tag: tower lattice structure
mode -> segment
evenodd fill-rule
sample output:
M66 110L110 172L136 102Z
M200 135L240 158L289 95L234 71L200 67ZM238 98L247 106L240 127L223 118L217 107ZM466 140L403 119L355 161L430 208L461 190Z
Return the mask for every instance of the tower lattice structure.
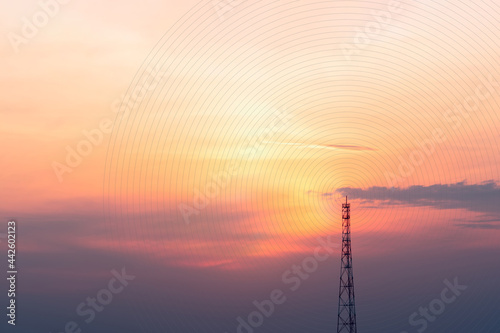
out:
M341 263L338 308L337 333L357 333L354 288L352 264L351 239L350 222L350 205L347 201L347 196L346 198L346 202L342 204L342 242Z

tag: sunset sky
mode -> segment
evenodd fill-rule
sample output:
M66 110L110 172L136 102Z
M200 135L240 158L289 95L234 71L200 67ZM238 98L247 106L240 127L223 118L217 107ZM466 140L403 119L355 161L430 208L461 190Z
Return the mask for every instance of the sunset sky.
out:
M341 205L347 195L351 205L354 272L359 332L418 332L408 321L410 315L439 296L446 280L457 279L468 288L426 328L426 332L495 332L499 330L500 182L500 5L492 1L200 1L39 1L24 0L0 5L2 70L0 76L1 218L18 220L19 310L18 328L23 332L62 332L68 321L78 322L83 332L237 332L238 317L246 318L274 289L283 289L287 300L254 332L333 332L336 326L341 230ZM136 278L89 324L74 309L89 296L94 296L122 266ZM309 256L329 238L336 244L324 262L293 292L282 275Z

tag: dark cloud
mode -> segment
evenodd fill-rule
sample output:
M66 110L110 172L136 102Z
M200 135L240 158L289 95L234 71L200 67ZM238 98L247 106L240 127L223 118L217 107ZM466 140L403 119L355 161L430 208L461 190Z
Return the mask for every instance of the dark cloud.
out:
M476 228L499 229L500 215L500 187L493 179L479 184L467 184L465 181L452 184L438 184L427 186L418 185L405 188L371 187L366 189L345 187L337 189L334 193L323 193L322 196L330 196L336 194L340 194L355 199L360 199L364 204L368 204L372 206L375 201L377 206L398 205L423 206L430 206L439 209L464 209L483 214L481 219L473 221L463 221L457 226Z
M455 221L455 225L459 227L465 228L480 229L499 229L500 231L500 216L494 217L492 218L488 216L482 216L485 218L480 218L471 220L459 219Z
M471 222L456 224L455 225L459 227L477 229L493 229L500 230L500 223L499 224L485 223L479 223L472 221ZM496 221L499 223L500 221Z

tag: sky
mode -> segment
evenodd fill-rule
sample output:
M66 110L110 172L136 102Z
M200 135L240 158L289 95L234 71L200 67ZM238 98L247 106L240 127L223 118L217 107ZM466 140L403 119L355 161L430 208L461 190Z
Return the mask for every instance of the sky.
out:
M499 328L500 185L500 82L499 5L493 1L238 1L88 1L20 1L0 4L2 70L0 76L1 218L17 220L19 332L112 332L331 332L336 328L341 234L341 204L347 196L351 206L352 243L358 331L363 332L497 332ZM465 287L430 320L422 316L419 309L438 303L449 283ZM254 312L277 291L282 293L270 314L253 326L248 326ZM77 309L90 298L103 299L105 293L113 298L91 316ZM129 275L120 292L109 294L110 280ZM6 252L6 238L0 238L1 252ZM8 332L14 328L2 321Z

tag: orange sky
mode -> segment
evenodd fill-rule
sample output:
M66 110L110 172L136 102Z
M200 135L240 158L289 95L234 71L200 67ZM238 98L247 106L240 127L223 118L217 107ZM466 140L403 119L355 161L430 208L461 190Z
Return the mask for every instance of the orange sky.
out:
M68 211L82 209L82 202L92 202L98 207L103 195L112 201L109 207L127 208L125 213L162 214L168 218L161 223L183 223L181 204L192 206L198 191L203 193L218 174L234 170L207 205L192 216L193 225L237 214L239 232L266 236L248 247L247 255L294 251L296 247L281 248L270 240L276 237L285 240L303 237L312 239L332 229L331 219L339 211L315 193L331 192L340 187L400 186L450 184L465 180L472 184L498 179L499 108L500 96L499 47L494 41L497 23L485 4L482 8L471 2L457 4L452 10L433 2L405 2L364 46L354 45L357 29L377 21L370 10L388 11L386 3L352 8L348 14L339 14L337 9L350 4L342 0L328 5L299 2L285 10L269 0L256 7L244 3L219 19L216 8L189 0L180 4L145 1L141 7L117 2L73 1L60 7L60 12L16 53L7 37L1 40L2 73L0 79L1 188L7 195L0 201L0 208L8 214ZM22 18L40 10L35 0L0 5L4 34L21 32ZM114 125L113 132L98 134L89 154L68 167L67 147L76 151L86 136L81 132L99 129L103 121ZM146 92L140 103L132 103L127 117L115 118L124 112L115 112L116 102L142 84ZM173 24L192 7L204 10L196 14L198 25L190 25L189 19ZM347 59L341 45L359 48L359 52ZM387 220L380 228L390 232L397 218ZM361 232L379 228L363 219ZM143 84L149 75L155 83L154 88ZM419 144L430 141L429 154ZM230 238L232 225L222 225ZM400 180L392 185L390 175L397 175ZM284 111L287 119L276 125ZM463 112L453 111L454 106L463 106ZM99 240L87 246L100 246Z

